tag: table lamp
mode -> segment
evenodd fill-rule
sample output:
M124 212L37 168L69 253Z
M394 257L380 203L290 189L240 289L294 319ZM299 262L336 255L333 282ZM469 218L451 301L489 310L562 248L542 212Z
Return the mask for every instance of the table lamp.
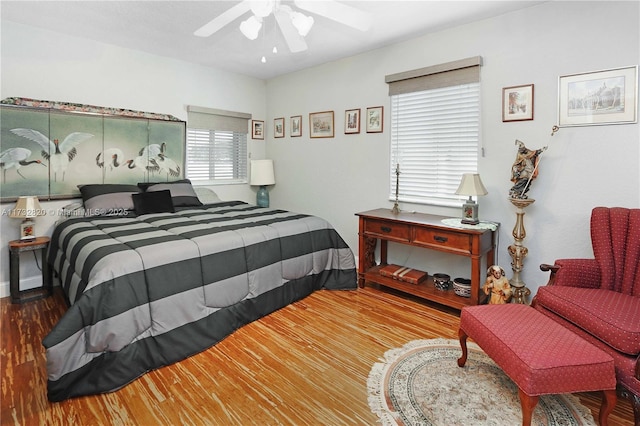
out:
M469 173L464 173L461 182L455 193L458 195L468 195L469 197L467 201L463 204L462 215L462 223L476 225L479 223L478 216L478 205L473 201L472 196L485 195L488 193L482 182L479 174Z
M268 185L274 185L275 181L273 164L273 160L266 159L262 160L251 160L251 174L250 185L255 186L260 186L257 193L256 204L260 207L269 207L269 194L266 187Z
M35 223L32 219L38 216L45 215L45 211L42 208L36 196L23 196L19 197L13 210L9 213L9 217L14 218L20 218L24 220L21 222L20 241L31 241L35 239L35 231L34 229Z

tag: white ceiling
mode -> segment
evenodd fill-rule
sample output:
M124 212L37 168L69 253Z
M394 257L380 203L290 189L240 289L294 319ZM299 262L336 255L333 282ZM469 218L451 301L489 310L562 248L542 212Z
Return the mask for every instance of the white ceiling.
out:
M240 22L250 16L249 12L207 38L195 37L194 31L239 2L215 0L201 1L54 1L0 0L1 19L137 50L218 68L263 79L269 78L343 58L432 32L528 7L543 2L506 0L494 1L440 1L430 0L398 1L342 1L346 4L371 13L373 25L367 32L362 32L319 16L314 16L315 24L306 38L308 51L293 54L289 52L272 15L264 21L263 30L257 40L251 41L244 37L238 28ZM282 0L282 4L289 4L294 8L292 1ZM263 64L259 60L264 55L268 61ZM271 53L275 44L278 54Z

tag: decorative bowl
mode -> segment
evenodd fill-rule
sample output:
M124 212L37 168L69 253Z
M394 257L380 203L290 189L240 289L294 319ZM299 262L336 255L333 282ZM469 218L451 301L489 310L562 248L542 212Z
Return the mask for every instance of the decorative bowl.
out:
M464 278L455 278L453 282L453 286L455 294L462 297L471 297L471 280Z
M449 289L450 285L450 276L446 274L442 273L434 273L433 278L434 284L436 289L445 291Z

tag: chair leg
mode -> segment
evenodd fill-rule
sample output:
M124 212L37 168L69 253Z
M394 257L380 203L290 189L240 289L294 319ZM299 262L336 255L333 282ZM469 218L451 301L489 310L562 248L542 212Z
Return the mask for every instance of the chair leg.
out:
M608 426L608 417L615 407L617 399L616 392L615 390L604 390L603 400L600 408L599 415L599 420L600 426Z
M463 328L459 328L458 333L461 347L462 351L462 355L458 360L457 362L459 367L464 367L465 364L467 359L468 353L466 341L468 336L466 334L462 329Z
M539 400L539 396L532 396L528 395L519 388L519 395L521 403L522 411L522 426L530 426L534 409L537 404Z

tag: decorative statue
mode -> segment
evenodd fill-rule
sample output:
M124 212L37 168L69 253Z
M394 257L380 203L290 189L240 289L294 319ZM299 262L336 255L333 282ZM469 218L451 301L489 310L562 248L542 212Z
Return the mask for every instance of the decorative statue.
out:
M508 193L511 198L524 199L528 198L526 194L530 188L532 180L536 178L538 173L538 165L541 154L548 148L546 147L536 150L529 150L522 141L516 140L515 142L518 146L517 155L512 167L511 180L514 184Z
M512 291L508 280L505 276L505 272L503 268L498 265L491 265L487 271L487 278L483 287L483 290L486 295L490 295L489 304L506 304L511 297Z

